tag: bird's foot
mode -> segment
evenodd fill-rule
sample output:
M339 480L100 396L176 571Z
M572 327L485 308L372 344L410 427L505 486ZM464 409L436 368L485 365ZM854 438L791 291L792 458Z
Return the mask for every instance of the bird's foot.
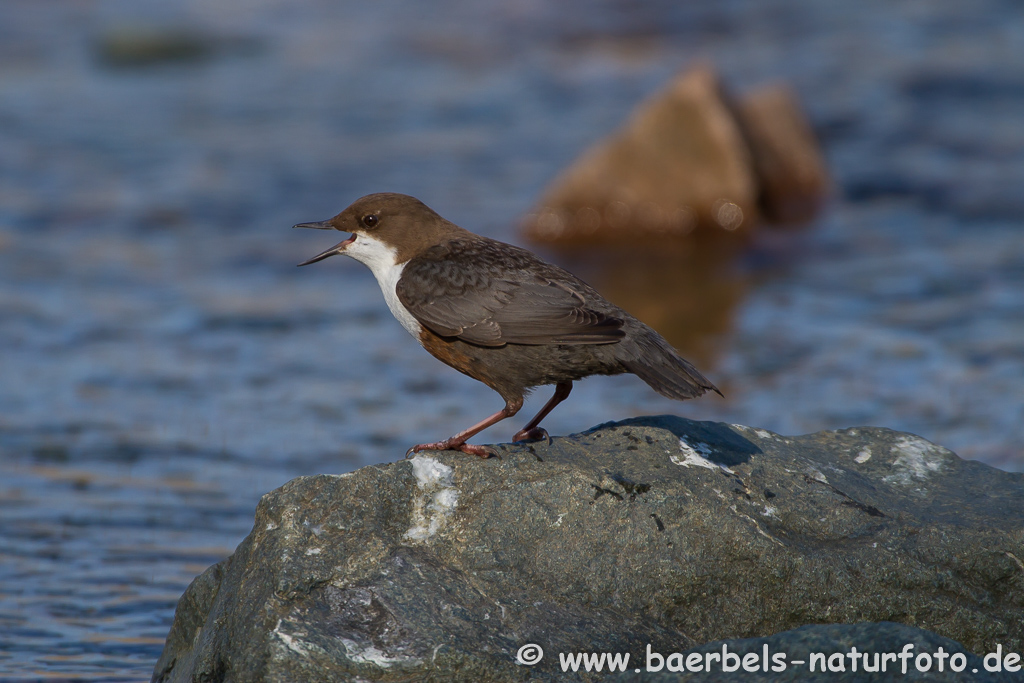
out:
M544 428L536 427L529 430L519 430L513 437L513 442L547 440L550 446L551 439L547 431Z
M423 450L454 450L477 456L484 459L493 457L497 457L497 453L486 446L469 444L464 442L460 443L456 443L449 439L445 441L416 445L409 449L405 455L406 459Z

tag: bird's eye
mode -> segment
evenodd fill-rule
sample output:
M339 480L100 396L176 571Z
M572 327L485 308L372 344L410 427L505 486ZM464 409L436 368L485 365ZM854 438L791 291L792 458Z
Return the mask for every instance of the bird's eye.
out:
M377 225L379 221L379 216L372 214L370 214L365 216L361 219L363 224L367 227L371 228Z

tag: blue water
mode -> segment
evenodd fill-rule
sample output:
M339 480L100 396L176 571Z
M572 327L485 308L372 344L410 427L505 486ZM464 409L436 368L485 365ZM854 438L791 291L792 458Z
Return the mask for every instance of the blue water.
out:
M682 404L663 400L634 377L586 379L544 424L555 435L642 413L673 413L797 433L867 424L907 430L1004 469L1024 470L1024 10L1011 2L825 3L807 0L683 3L412 2L350 3L272 0L248 4L99 0L89 3L8 0L0 5L0 679L145 680L161 649L179 596L192 577L229 554L249 530L258 496L296 476L398 459L411 444L447 436L501 407L498 396L431 359L390 316L372 276L358 263L338 258L301 270L293 265L332 244L330 234L288 229L296 222L328 218L364 192L410 192L464 227L510 241L547 181L685 65L712 60L735 91L782 79L797 88L827 152L836 190L823 217L803 232L763 233L749 252L701 270L667 260L645 269L601 254L553 255L671 337L727 394ZM105 61L102 48L118 30L181 28L200 47L190 60L131 66ZM518 421L489 429L483 440L504 441L522 424ZM523 409L531 414L547 399L543 389Z

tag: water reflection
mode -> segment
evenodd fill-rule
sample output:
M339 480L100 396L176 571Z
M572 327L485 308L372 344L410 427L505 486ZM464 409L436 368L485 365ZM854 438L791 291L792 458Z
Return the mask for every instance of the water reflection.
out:
M749 286L750 275L739 267L738 261L744 253L746 247L730 240L676 241L656 247L631 247L627 245L613 250L594 248L551 252L551 258L598 289L608 299L657 330L685 356L700 368L710 369L719 365L727 335L732 330L735 316Z

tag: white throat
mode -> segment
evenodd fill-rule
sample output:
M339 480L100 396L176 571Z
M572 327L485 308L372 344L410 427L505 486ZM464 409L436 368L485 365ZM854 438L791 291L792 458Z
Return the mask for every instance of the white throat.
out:
M349 244L342 253L366 265L371 270L381 289L389 309L393 315L410 334L419 341L419 336L422 329L420 323L415 319L398 298L396 288L405 264L396 263L397 250L372 237L360 234L353 243Z

